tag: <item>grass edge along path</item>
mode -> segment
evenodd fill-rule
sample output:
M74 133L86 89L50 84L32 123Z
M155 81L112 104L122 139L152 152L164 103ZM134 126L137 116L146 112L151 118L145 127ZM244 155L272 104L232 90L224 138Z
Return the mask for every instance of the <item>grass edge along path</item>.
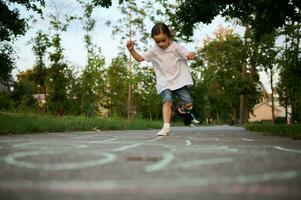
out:
M89 118L84 116L63 116L63 117L48 115L43 115L31 113L16 113L0 112L0 135L15 134L37 133L58 132L84 131L103 130L137 130L158 129L162 127L162 121L153 121L141 119L136 119L130 120L118 118L113 118L93 117Z
M294 139L301 139L301 124L295 124L291 125L283 124L245 124L244 126L247 130L252 131L264 133L266 135L276 136L287 137Z

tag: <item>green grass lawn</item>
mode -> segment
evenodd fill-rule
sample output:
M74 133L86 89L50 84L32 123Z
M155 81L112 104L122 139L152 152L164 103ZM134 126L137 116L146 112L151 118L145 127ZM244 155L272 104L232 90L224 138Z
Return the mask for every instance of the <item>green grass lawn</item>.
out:
M48 115L42 115L31 113L14 113L0 112L0 134L20 134L31 133L54 132L84 131L90 131L94 129L103 130L134 130L157 129L162 127L162 121L153 121L141 119L135 119L131 120L116 118L108 118L94 117L90 118L83 116L63 116L63 117Z
M301 124L288 125L284 124L247 124L243 126L248 130L252 131L261 132L267 135L273 135L278 136L289 137L295 139L301 139Z

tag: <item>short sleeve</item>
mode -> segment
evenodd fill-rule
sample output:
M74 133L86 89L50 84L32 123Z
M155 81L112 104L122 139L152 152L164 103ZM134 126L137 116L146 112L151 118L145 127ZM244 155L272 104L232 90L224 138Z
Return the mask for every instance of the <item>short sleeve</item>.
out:
M146 61L151 62L153 55L153 48L152 48L148 50L141 55Z
M179 44L178 43L175 50L178 55L183 59L186 59L187 61L187 56L189 52L185 47Z

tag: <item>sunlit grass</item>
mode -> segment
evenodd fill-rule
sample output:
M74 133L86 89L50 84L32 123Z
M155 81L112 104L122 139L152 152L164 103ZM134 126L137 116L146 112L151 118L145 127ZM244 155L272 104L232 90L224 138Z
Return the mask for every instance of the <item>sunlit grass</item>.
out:
M301 139L301 124L288 125L284 124L247 124L243 126L248 130L252 131L261 132L267 135L272 135L279 136L290 137L294 139Z
M32 113L12 113L0 112L0 134L15 134L32 133L55 132L83 131L100 130L134 130L157 129L162 127L162 121L153 121L141 119L136 119L130 120L118 118L108 118L94 117L90 118L83 116L63 116L63 117L48 115L43 115Z

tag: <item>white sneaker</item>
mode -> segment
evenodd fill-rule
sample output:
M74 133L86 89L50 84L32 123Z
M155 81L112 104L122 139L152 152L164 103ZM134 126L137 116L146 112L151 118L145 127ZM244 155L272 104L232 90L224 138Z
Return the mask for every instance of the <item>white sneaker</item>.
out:
M191 127L195 127L195 125L191 123L189 126Z
M170 133L170 128L164 128L164 127L156 134L159 136L168 136Z
M199 124L201 122L195 119L194 120L193 118L192 123L197 124Z

